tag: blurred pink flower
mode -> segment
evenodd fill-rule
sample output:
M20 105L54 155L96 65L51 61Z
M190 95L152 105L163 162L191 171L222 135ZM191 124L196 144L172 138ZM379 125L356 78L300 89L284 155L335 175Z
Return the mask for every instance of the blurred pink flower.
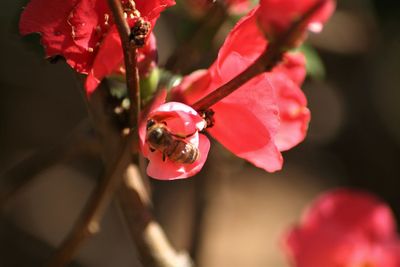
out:
M141 150L144 156L150 160L147 169L147 174L155 179L168 180L186 178L194 175L200 171L206 160L210 146L210 143L207 137L199 132L205 128L205 122L194 109L184 104L176 102L170 102L164 103L166 94L162 93L156 98L147 117L142 120L139 128L140 144ZM178 141L181 145L188 143L189 148L198 150L198 158L192 163L183 163L173 158L176 155L185 157L186 153L190 153L177 143ZM165 144L168 146L156 145L152 144L150 140L154 134L157 140L161 140L160 144ZM165 149L171 149L172 154L171 157ZM155 127L147 127L152 124L156 123Z
M257 166L271 172L281 169L283 161L280 152L291 148L303 140L306 134L310 115L305 97L299 86L303 82L305 75L305 60L301 54L286 54L282 63L277 66L272 72L260 74L246 83L233 93L211 107L214 112L215 125L207 129L210 134L228 149L238 156L247 160ZM258 27L256 14L260 8L256 8L246 16L240 20L227 37L219 52L217 59L208 70L197 71L185 77L180 85L172 90L174 97L190 105L232 79L253 63L265 50L267 42L263 33Z
M400 267L400 241L396 232L396 224L390 208L384 203L372 195L362 192L343 189L327 192L317 199L305 213L300 224L291 230L285 240L286 248L293 266L302 267Z
M305 24L303 31L309 30L315 32L319 32L323 29L323 24L327 21L332 14L335 8L335 0L260 0L259 23L269 38L273 38L273 39L289 29L290 25L294 23L308 11L316 5L321 4L319 7ZM300 38L304 35L300 33L299 36Z

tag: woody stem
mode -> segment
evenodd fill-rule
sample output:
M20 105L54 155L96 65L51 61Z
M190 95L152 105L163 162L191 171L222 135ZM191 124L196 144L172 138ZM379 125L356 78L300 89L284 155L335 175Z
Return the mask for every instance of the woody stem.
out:
M120 0L109 0L108 2L114 16L115 22L121 39L122 47L124 55L124 60L126 72L126 80L130 102L130 126L132 127L138 124L140 109L140 97L139 78L139 74L137 64L137 49L134 43L129 38L131 31L129 26L124 16L124 11Z
M291 25L288 30L269 43L262 54L247 68L231 80L213 91L212 92L196 102L191 106L198 111L205 111L219 101L232 93L248 81L254 77L265 72L271 71L282 59L285 52L292 48L295 40L297 40L303 33L303 31L310 18L328 1L326 0L320 0L307 11L303 15L303 16Z
M139 138L138 133L140 114L141 109L140 104L140 99L139 76L137 65L137 48L134 42L130 40L131 31L127 22L124 16L124 11L120 0L109 0L109 4L113 13L116 25L121 38L124 55L127 85L131 104L130 109L130 127L136 126L136 130L130 133L134 140L133 148L135 163L125 167L124 182L117 195L119 206L133 240L137 246L140 258L144 266L153 267L192 267L192 262L187 254L177 252L168 241L160 225L154 220L149 207L149 199L139 170L138 143ZM127 146L133 146L128 143Z

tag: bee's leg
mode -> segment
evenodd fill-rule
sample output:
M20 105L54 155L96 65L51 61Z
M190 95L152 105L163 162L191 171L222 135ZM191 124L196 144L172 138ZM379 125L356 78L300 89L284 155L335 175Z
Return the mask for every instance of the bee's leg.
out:
M166 158L166 153L164 153L163 152L162 157L163 162L165 162Z
M152 153L153 151L154 153L155 149L150 147L149 148Z

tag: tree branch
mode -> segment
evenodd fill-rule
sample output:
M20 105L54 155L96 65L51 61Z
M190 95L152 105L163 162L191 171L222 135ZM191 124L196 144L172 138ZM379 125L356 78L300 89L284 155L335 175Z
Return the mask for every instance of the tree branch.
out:
M124 184L121 188L118 195L118 201L122 211L132 238L137 246L143 265L147 267L192 267L193 263L188 254L184 252L177 252L169 242L160 225L154 219L152 213L148 210L149 199L142 181L138 167L134 165L130 165L125 173Z
M113 164L113 165L91 195L87 205L70 233L53 256L48 265L54 267L63 266L71 261L71 260L83 243L87 238L97 233L100 229L100 221L102 217L121 181L120 178L130 161L130 157L131 153L128 139L121 146L125 148L120 155Z
M149 210L150 199L147 193L138 168L139 164L138 155L135 159L135 165L131 165L126 169L125 176L125 181L118 194L118 199L125 219L133 240L138 247L140 257L143 264L147 267L188 267L192 266L190 258L185 254L179 254L172 248L159 224L154 221ZM135 125L139 125L140 100L139 79L138 71L136 63L136 48L133 42L129 39L130 33L129 26L124 17L123 8L120 0L109 0L109 4L113 13L118 30L121 37L122 45L124 52L127 85L131 102L131 126ZM135 138L135 149L138 149L138 130L133 134Z
M141 109L140 104L139 74L137 66L137 50L135 44L131 41L129 37L131 33L130 28L124 16L124 11L120 0L109 0L108 2L113 14L118 31L121 39L122 47L124 55L124 59L126 72L126 80L130 102L130 127L132 127L139 124L139 114Z
M105 174L91 194L89 199L79 218L68 235L64 240L47 265L53 267L65 266L74 256L85 240L96 233L100 230L100 223L105 211L109 205L122 180L122 176L131 159L131 152L132 134L121 139L121 134L117 131L111 115L107 106L108 94L106 88L100 87L91 97L90 101L88 101L88 109L101 145L101 150L105 164Z
M204 111L206 110L219 101L232 93L252 78L262 73L270 71L281 61L285 52L293 47L294 41L298 39L302 33L311 16L326 3L327 0L321 0L313 6L284 33L279 36L276 40L270 42L263 53L246 69L241 73L225 84L216 89L192 105L193 108L199 111Z

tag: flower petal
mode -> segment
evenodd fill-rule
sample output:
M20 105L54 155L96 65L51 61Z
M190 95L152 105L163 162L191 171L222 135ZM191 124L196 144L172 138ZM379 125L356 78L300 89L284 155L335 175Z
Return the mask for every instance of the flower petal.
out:
M274 73L283 73L293 81L293 82L299 86L301 86L306 76L306 60L304 55L300 53L286 53L284 56L282 63L278 64L273 70Z
M226 63L228 57L232 56L233 52L239 55L249 64L240 64L236 67L241 68L239 71L243 70L257 58L258 58L265 49L267 44L267 41L262 32L257 25L255 13L256 13L259 7L256 7L239 21L231 31L227 37L218 54L217 60L210 68L211 72L217 71L221 77L227 72L221 70ZM238 73L229 73L232 79Z
M271 172L281 169L282 165L282 157L274 142L274 137L279 127L278 114L278 107L276 106L274 92L267 79L262 75L255 77L232 94L213 106L215 123L213 127L208 130L213 137L236 155L249 161L259 167Z
M268 76L270 82L276 91L279 110L280 122L280 126L275 138L276 145L280 151L285 151L295 146L305 139L310 119L310 112L307 106L307 101L305 96L301 89L291 80L284 74L274 73L270 73Z
M292 24L322 0L260 0L259 20L262 27L269 37L273 38L287 31ZM329 19L335 8L335 0L326 0L310 18L305 26L304 31L308 28L310 30L316 32L321 31L325 22Z
M151 177L156 179L165 180L169 180L180 179L190 177L196 174L200 171L204 164L207 158L208 153L210 148L210 143L208 139L205 135L199 134L199 147L200 157L197 161L192 164L182 164L171 161L168 158L163 162L161 153L149 154L149 164L147 168L147 174Z

